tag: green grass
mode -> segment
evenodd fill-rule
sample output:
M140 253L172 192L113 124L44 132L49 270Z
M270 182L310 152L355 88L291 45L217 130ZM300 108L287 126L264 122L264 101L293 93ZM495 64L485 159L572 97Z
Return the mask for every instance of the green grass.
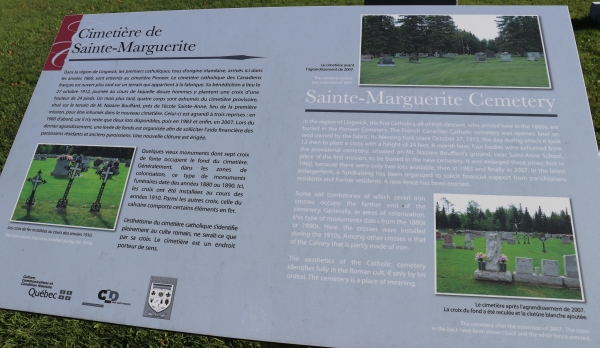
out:
M577 289L555 288L529 285L521 283L503 283L483 281L476 281L473 276L478 265L474 258L477 252L485 253L486 243L485 237L481 237L474 240L475 250L453 249L442 248L443 241L436 241L436 264L437 288L437 293L495 296L564 299L573 300L582 300L582 291ZM540 267L541 273L541 259L557 260L559 264L559 274L564 275L563 255L570 255L575 254L575 244L562 244L561 240L553 239L545 241L546 253L542 253L542 242L538 239L530 238L530 244L518 244L510 245L503 241L501 252L508 257L507 271L514 272L516 257L525 257L533 259L533 267ZM461 247L464 243L464 236L454 235L454 243Z
M354 0L305 0L299 1L283 0L55 0L2 0L0 8L0 81L0 174L3 167L55 36L64 15L86 13L99 13L239 7L294 6L319 5L360 5L364 1ZM0 347L151 347L276 347L276 344L242 341L129 327L81 320L65 319L42 315L0 310ZM460 5L568 5L574 30L597 138L600 139L600 46L600 30L588 19L590 0L460 0Z
M55 177L50 175L56 164L56 159L50 157L45 161L33 160L26 178L34 178L37 174L38 170L42 170L42 178L48 182L37 187L35 196L36 204L34 208L28 209L23 205L31 193L33 185L29 182L24 182L23 187L13 214L12 220L61 225L107 229L114 229L126 181L130 170L123 165L119 166L119 174L107 181L101 200L102 207L99 213L89 213L90 206L96 200L102 181L92 168L74 179L68 197L68 203L66 212L59 213L54 210L58 200L62 198L68 183L69 179L64 177Z
M361 84L383 85L466 86L494 86L517 87L550 87L544 58L537 61L527 61L526 57L512 57L513 62L501 62L500 58L490 59L485 63L474 63L475 58L472 54L467 56L456 56L448 58L421 58L419 63L409 63L406 58L394 58L395 67L377 67L378 58L374 58L372 62L361 62L360 79Z

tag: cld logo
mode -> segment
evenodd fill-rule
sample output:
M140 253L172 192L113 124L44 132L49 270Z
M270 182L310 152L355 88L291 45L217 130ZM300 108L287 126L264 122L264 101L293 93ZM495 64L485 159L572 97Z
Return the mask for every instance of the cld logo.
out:
M110 303L114 302L118 300L119 296L118 292L109 290L103 290L99 291L98 295L98 299L102 300L106 303Z

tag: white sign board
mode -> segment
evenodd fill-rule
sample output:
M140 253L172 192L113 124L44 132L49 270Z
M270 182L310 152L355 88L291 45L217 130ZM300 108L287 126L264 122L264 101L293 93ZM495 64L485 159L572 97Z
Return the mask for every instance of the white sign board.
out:
M0 178L0 260L4 265L0 304L3 308L161 329L258 340L341 347L394 347L408 342L429 347L449 342L488 345L510 335L509 345L547 346L570 340L588 348L597 346L599 276L590 265L599 264L597 199L596 144L567 7L394 7L388 6L209 10L68 16L64 20ZM532 258L533 268L541 266L541 259L560 260L562 255L575 255L582 288L547 288L510 281L517 257ZM499 240L488 252L485 238L473 239L474 250L462 248L467 230L530 234L515 245ZM506 267L501 284L473 258L493 251L496 268ZM511 53L513 61L488 60L486 64L474 64L474 54L488 50ZM523 48L508 40L515 23L529 34ZM538 238L543 232L573 235L572 245ZM436 230L453 233L455 248L446 248L434 236ZM528 61L524 51L543 52L543 59ZM464 46L463 32L471 32L479 41Z

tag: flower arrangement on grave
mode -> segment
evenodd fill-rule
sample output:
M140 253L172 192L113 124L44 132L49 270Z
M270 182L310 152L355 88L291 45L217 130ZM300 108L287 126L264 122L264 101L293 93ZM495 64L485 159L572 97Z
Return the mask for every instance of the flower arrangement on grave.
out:
M481 270L485 270L485 264L486 254L485 254L481 252L477 252L475 256L475 260L478 261L478 269Z
M498 259L498 260L500 263L500 271L502 272L506 272L506 263L508 260L507 256L503 254L502 253Z
M60 155L57 159L58 160L64 160L73 161L73 157L69 155L65 154Z

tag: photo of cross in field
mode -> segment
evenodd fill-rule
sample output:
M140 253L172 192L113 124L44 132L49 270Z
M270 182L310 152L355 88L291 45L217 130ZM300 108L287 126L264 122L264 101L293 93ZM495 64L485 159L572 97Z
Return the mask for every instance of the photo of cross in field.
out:
M359 75L360 85L389 86L442 86L465 87L531 88L550 89L551 85L538 16L451 15L362 15L361 33L360 71Z
M436 275L435 294L443 295L506 297L515 297L535 299L550 299L568 301L584 301L584 295L570 201L568 197L515 196L451 194L434 194L435 210L435 269Z
M129 168L134 157L135 147L46 144L38 144L10 221L55 225L111 230L115 228L129 174Z

